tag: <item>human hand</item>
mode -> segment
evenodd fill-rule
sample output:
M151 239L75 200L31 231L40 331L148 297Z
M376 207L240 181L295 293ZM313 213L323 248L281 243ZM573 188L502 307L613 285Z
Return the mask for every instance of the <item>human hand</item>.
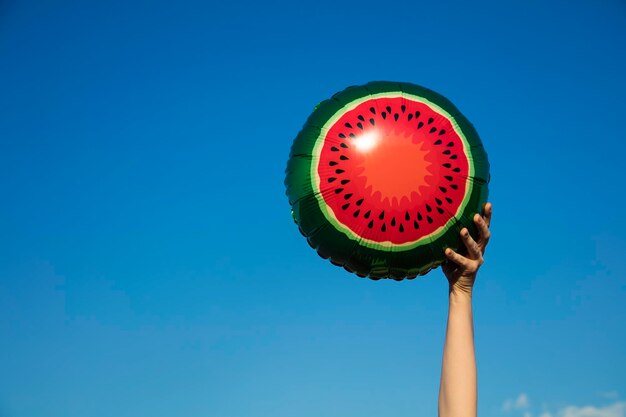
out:
M491 222L492 208L491 203L486 203L483 210L483 215L476 214L473 219L479 231L479 238L477 242L471 236L467 228L463 228L460 232L461 238L465 245L465 249L462 255L449 248L444 251L448 261L442 265L442 269L449 283L449 287L450 293L471 295L477 272L480 267L484 262L483 255L490 237L489 227Z

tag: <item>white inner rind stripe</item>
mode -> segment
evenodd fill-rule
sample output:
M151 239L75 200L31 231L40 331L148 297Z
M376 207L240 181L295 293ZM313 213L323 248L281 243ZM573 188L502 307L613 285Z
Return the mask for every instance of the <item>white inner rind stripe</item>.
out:
M470 145L455 119L447 112L436 104L422 97L403 92L385 92L366 96L353 101L340 108L324 125L320 131L320 135L316 138L312 153L311 176L314 193L323 214L332 225L351 239L357 241L364 246L375 249L405 251L427 243L440 237L452 227L467 205L473 190L472 180L475 171L470 150ZM454 130L461 139L464 154L468 161L469 173L465 182L465 195L455 214L443 225L431 233L413 241L399 244L389 241L377 242L358 235L338 220L333 210L323 199L318 171L321 153L324 142L324 138L332 126L346 113L354 109L364 102L378 98L406 98L416 102L425 104L435 111L449 120Z

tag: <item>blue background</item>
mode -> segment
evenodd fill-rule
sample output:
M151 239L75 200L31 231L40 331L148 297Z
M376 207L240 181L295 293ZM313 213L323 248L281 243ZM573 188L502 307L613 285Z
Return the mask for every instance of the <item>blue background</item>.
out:
M317 102L348 86L374 80L397 80L421 84L448 96L478 128L492 163L493 238L476 285L474 302L481 416L557 411L567 405L605 406L626 396L626 237L624 182L626 90L626 6L623 1L400 2L348 1L287 2L17 1L0 2L0 416L208 416L217 417L408 416L435 415L447 304L447 284L439 269L411 282L361 280L317 257L293 225L282 183L290 144ZM507 412L502 402L526 392L531 404Z

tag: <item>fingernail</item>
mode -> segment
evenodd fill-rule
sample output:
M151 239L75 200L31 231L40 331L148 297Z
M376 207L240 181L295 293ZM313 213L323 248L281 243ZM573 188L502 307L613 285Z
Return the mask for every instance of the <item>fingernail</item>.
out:
M448 247L445 251L446 256L447 255L450 255L451 253L451 251Z

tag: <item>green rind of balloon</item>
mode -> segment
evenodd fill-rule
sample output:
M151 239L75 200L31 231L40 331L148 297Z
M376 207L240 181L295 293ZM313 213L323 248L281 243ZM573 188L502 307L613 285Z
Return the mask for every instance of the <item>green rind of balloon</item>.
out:
M424 274L445 260L444 251L447 246L457 251L461 245L458 233L462 227L468 227L472 235L476 237L476 230L472 220L473 214L481 211L488 195L489 165L485 151L475 129L453 104L439 94L425 88L410 84L385 82L373 82L359 87L351 87L335 95L330 99L320 103L308 120L292 145L285 182L294 220L298 224L300 231L323 258L329 258L331 262L361 276L368 276L373 279L386 278L402 279ZM430 241L429 245L420 245L408 250L394 251L393 247L380 250L363 246L356 240L352 239L331 225L322 210L312 188L311 165L314 161L311 153L323 126L337 111L356 99L372 93L404 92L423 97L435 103L452 116L468 141L471 160L469 165L474 167L475 182L468 192L469 197L459 220L442 235ZM307 214L302 216L304 210Z

